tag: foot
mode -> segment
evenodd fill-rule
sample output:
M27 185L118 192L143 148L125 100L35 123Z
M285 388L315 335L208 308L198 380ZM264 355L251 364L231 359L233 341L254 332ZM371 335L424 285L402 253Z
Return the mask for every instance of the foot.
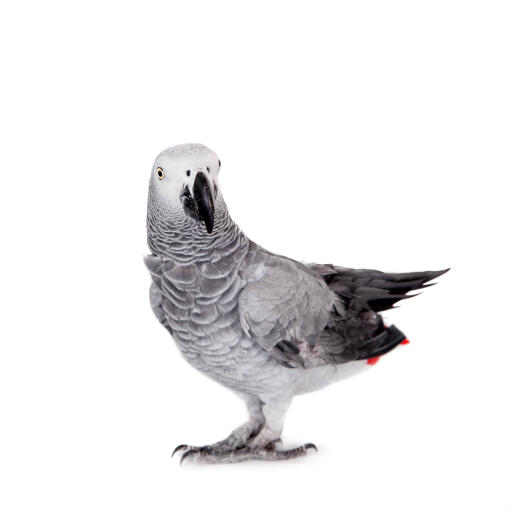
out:
M190 452L190 454L195 453L209 454L213 453L218 454L230 452L241 448L252 442L260 433L263 427L263 423L257 420L252 419L247 422L236 429L225 439L214 444L201 446L194 446L185 444L181 444L176 447L171 455L173 456L178 452L183 451L182 462L184 459L185 453Z
M190 447L186 445L181 445L176 448L173 454L179 451L183 451L180 462L181 463L186 459L188 459L203 463L229 463L240 462L250 460L263 460L274 461L291 459L303 456L308 454L310 449L317 451L316 445L309 443L305 444L292 449L285 450L279 449L280 440L266 444L265 446L256 446L249 443L237 448L226 449L226 448L219 449L217 445L198 447Z

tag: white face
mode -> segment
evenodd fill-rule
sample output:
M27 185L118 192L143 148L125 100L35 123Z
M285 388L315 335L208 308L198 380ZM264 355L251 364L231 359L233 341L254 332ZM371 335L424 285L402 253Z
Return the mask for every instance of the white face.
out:
M215 152L200 144L186 144L172 147L164 151L157 157L153 166L150 182L150 187L154 193L153 198L157 200L163 209L172 211L175 215L181 211L190 218L204 222L209 234L213 227L214 205L218 192L218 176L220 168L220 161Z

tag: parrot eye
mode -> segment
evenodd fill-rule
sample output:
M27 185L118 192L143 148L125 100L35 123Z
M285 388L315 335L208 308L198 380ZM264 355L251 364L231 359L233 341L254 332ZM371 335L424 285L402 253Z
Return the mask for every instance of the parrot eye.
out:
M189 170L188 171L187 169L186 174L188 177L191 175L191 171Z
M218 163L219 169L221 166L221 162L219 158Z
M165 175L162 168L158 167L157 170L157 175L159 179L159 180L163 180L165 176Z

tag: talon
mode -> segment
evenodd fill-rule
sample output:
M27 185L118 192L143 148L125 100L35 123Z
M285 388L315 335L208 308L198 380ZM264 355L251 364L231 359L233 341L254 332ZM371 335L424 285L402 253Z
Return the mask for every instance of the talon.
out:
M185 451L180 460L180 466L186 458L194 454L199 453L199 450L195 449L190 449L186 451Z
M304 445L304 449L307 450L311 448L312 449L314 449L318 454L318 450L315 444L311 443L307 443Z
M185 444L179 444L173 451L171 457L172 458L177 452L187 448L189 446Z

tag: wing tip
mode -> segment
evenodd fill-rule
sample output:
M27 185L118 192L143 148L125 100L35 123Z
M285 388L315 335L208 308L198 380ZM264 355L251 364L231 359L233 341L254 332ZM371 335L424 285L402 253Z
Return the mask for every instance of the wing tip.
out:
M423 282L419 288L425 288L437 284L437 282L430 282L432 281L447 273L447 272L451 270L451 267L449 267L444 269L436 271L427 271L423 274L425 274L425 278Z

